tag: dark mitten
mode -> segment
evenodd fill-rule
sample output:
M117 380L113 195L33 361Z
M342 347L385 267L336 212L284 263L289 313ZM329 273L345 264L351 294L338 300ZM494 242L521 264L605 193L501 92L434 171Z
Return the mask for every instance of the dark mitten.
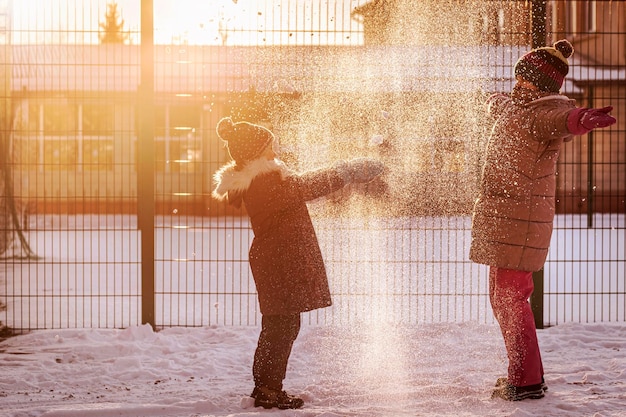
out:
M567 125L570 132L575 135L582 135L594 129L607 127L616 123L616 119L608 113L614 109L611 105L603 108L596 109L578 108L571 111L568 115Z

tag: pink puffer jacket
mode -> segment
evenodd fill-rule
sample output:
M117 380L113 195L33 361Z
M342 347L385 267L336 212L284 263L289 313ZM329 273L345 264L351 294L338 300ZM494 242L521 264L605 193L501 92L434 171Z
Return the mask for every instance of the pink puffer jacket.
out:
M535 271L542 268L547 257L553 226L555 211L556 167L562 143L573 139L568 127L568 114L576 108L573 100L558 94L536 92L516 87L510 95L495 95L490 98L488 111L496 120L488 143L479 194L474 206L470 258L473 262L504 268L528 271Z

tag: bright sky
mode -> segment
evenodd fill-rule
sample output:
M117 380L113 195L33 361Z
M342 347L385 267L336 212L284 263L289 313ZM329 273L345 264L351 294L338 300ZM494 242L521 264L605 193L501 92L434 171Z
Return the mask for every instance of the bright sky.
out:
M370 0L326 0L322 1L298 0L154 0L155 44L222 44L225 36L227 45L244 44L352 44L362 44L362 26L350 17L350 12L357 6ZM12 43L98 43L99 23L104 22L108 0L8 0L13 9ZM140 19L140 0L116 0L121 15L125 23L124 28L131 31L131 43L139 43ZM0 6L7 0L0 0Z

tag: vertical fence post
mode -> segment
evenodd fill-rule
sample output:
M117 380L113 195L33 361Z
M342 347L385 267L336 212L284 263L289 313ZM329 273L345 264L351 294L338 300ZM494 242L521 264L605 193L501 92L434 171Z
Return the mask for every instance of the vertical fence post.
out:
M594 196L593 192L594 176L593 163L594 165L594 131L592 130L587 133L587 186L587 208L586 212L587 218L587 228L593 228L593 214ZM590 108L594 106L594 88L590 86L588 88L588 104Z
M155 329L155 288L154 263L155 259L154 234L154 134L154 66L153 13L153 0L141 0L141 71L138 95L138 117L139 125L137 155L138 168L137 185L137 207L138 225L141 235L141 284L142 324L148 323Z
M546 0L533 0L531 6L532 41L532 49L545 46L546 42ZM543 318L544 312L544 272L542 268L541 270L533 273L534 290L530 300L531 306L534 316L536 328L540 329L544 328Z

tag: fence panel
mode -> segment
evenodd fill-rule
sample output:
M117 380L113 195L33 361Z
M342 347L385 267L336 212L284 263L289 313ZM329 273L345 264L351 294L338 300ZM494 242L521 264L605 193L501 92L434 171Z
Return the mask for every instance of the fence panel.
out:
M559 195L557 202L558 215L552 240L552 250L545 268L545 305L544 322L551 324L572 321L583 322L622 321L626 318L624 282L626 259L625 230L626 200L626 171L625 112L626 74L624 70L626 43L626 5L620 2L578 0L551 6L548 22L552 41L563 38L571 39L576 49L571 60L569 78L573 81L565 85L564 93L576 99L580 106L598 108L610 105L614 107L613 113L619 122L610 128L597 130L576 138L565 146L560 158L558 179Z
M282 159L294 170L306 170L357 156L379 157L389 166L384 178L366 186L352 187L309 205L327 267L335 305L304 315L309 324L389 321L406 323L474 321L491 322L486 268L468 260L472 208L489 127L484 118L483 100L494 91L511 91L514 65L541 32L549 43L566 36L576 47L563 92L589 108L613 105L618 125L577 138L565 146L558 165L558 210L550 253L544 269L543 323L625 321L626 206L625 91L626 5L619 1L545 1L546 29L533 26L530 9L544 2L491 0L403 1L337 0L317 3L294 0L220 2L154 1L153 89L142 96L141 2L54 0L41 5L38 14L29 13L30 1L0 1L2 76L2 170L0 215L0 325L16 330L67 327L125 327L142 322L142 297L154 303L154 326L252 325L260 322L255 289L246 256L253 236L244 210L230 208L211 199L212 175L229 157L214 131L217 121L226 115L270 126L280 141ZM147 96L154 108L152 128L154 201L143 201L140 164L148 153L140 119ZM142 265L142 224L154 224L154 264ZM143 293L144 274L154 269L154 295Z
M137 227L136 129L135 121L139 48L134 45L119 49L115 43L100 43L98 23L105 22L107 7L105 2L53 1L49 2L15 1L0 1L2 20L2 67L7 87L1 96L6 110L2 115L2 225L0 232L5 243L1 251L0 294L2 305L1 323L17 331L42 328L79 327L124 327L138 323L141 303L140 242ZM118 35L137 39L136 27ZM124 12L137 13L140 6L128 4Z

